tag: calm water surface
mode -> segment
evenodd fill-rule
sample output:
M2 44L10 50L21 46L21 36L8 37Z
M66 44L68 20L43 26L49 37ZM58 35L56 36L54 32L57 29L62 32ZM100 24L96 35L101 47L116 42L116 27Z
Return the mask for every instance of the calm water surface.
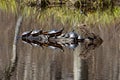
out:
M55 50L48 48L35 47L28 44L23 43L21 39L19 39L17 46L18 47L17 52L19 57L18 58L18 64L16 69L12 77L11 76L11 80L79 80L78 78L82 78L80 80L120 80L120 54L120 44L120 24L115 25L116 23L120 23L120 21L117 22L110 25L113 25L104 27L101 25L97 26L99 27L91 28L92 29L90 30L98 34L103 40L104 41L102 45L98 48L97 48L93 51L92 52L92 56L85 60L81 60L79 56L79 54L81 51L81 45L79 46L74 50L68 48L64 48L64 52L61 50L57 49ZM9 64L11 57L12 50L12 46L14 35L14 31L17 18L14 14L10 13L7 13L3 11L0 11L0 56L0 75L2 75L3 71L8 64ZM59 29L64 26L65 30L65 31L69 31L73 30L69 27L71 26L69 23L63 24L54 20L55 19L50 19L45 23L40 23L31 17L27 19L24 19L20 30L20 34L21 36L22 32L27 31L34 29L40 29L49 30L54 28Z

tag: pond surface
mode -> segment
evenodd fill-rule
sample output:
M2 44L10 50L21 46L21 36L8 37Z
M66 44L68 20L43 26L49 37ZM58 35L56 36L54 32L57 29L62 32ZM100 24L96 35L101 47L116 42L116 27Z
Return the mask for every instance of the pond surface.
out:
M120 80L120 52L120 22L119 18L118 20L110 25L98 25L96 24L92 26L98 26L88 29L98 35L103 39L103 44L98 47L94 49L93 49L86 53L86 54L90 56L86 59L81 58L80 55L82 52L82 48L84 48L84 44L80 44L78 47L73 50L66 47L64 47L64 51L63 51L59 49L51 49L47 47L41 48L43 47L36 46L36 47L29 44L27 44L23 43L21 39L18 40L17 49L18 56L18 60L17 65L15 71L11 76L11 80ZM0 80L6 67L10 62L12 55L12 47L14 35L15 27L17 19L16 15L0 10L0 56ZM24 18L23 21L22 26L21 26L19 35L20 37L23 32L38 29L42 29L46 31L53 29L61 29L61 27L64 27L64 32L68 32L73 30L73 25L70 25L72 24L66 22L65 24L55 19L54 15L50 18L46 19L45 23L40 22L36 20L31 16L32 17ZM79 28L75 27L75 31L79 34ZM87 49L83 49L84 52Z

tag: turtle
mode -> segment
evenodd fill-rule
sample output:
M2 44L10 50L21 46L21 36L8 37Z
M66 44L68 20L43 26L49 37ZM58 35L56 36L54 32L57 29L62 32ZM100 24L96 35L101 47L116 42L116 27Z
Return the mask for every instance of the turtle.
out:
M61 35L63 30L65 29L63 28L60 30L52 30L45 32L43 32L43 35L49 35L49 37L61 36L59 35Z
M27 31L22 33L22 38L25 37L27 37L31 35L32 31Z
M38 36L42 34L42 30L33 30L31 33L32 36Z
M32 31L25 31L27 32L23 32L21 38L24 42L31 43L31 42L28 38L31 34Z

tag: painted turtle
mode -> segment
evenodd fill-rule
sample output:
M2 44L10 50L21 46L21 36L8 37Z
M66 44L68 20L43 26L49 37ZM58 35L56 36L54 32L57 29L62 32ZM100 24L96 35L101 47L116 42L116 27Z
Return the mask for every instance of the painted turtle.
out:
M33 30L31 33L32 36L40 36L38 35L42 34L42 30Z
M63 28L60 30L52 30L47 32L43 32L44 35L49 35L49 37L61 36L59 35L61 35L63 30L65 29Z
M22 33L22 37L27 37L31 35L32 31L27 31Z

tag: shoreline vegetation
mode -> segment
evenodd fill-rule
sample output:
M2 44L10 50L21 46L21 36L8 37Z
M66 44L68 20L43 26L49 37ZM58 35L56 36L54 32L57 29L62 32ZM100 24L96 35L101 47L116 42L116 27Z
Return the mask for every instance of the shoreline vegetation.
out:
M62 22L63 24L67 22L71 24L72 25L79 23L84 23L89 25L100 24L108 24L117 19L120 17L120 2L116 0L113 1L113 0L80 0L47 0L19 0L21 1L14 0L10 1L2 0L0 4L0 9L7 11L9 11L17 14L17 13L21 12L25 17L33 16L33 17L41 22L46 22L46 20L50 17L54 15L55 19L58 21Z

